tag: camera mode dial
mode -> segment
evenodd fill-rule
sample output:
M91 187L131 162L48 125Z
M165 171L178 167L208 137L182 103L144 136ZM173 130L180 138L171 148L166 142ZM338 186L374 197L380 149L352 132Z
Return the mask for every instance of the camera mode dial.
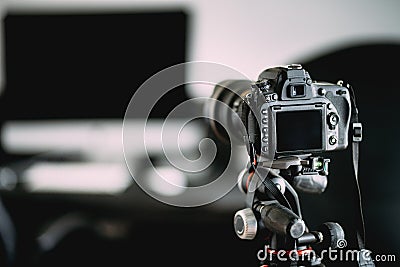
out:
M261 90L263 92L265 92L269 90L270 86L269 81L266 79L263 79L259 80L253 83L252 86L253 88Z

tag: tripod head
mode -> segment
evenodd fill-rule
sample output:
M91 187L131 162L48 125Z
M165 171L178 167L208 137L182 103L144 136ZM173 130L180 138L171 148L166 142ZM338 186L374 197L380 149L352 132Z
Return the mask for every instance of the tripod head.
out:
M252 240L258 236L265 241L268 248L264 253L269 263L279 263L279 259L272 253L281 250L302 253L303 257L312 251L311 245L316 244L325 248L337 248L339 242L344 242L344 231L339 224L331 222L324 223L315 231L310 231L302 217L299 200L296 190L311 193L322 193L327 185L328 166L329 160L321 157L314 157L310 155L301 155L297 156L282 157L271 163L263 162L270 167L258 166L253 166L241 172L238 179L238 185L241 191L246 194L246 208L238 211L234 216L234 226L236 234L242 239ZM321 261L316 256L307 258L307 265L314 265Z

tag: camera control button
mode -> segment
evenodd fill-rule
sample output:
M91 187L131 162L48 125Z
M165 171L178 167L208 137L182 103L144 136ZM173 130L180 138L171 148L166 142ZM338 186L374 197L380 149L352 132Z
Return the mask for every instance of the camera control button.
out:
M327 107L330 111L333 107L333 104L332 103L328 103L327 106Z
M336 145L337 144L337 140L336 136L331 136L329 139L329 144L332 145Z
M262 109L261 112L264 116L265 115L267 114L267 110L266 109Z
M337 125L339 121L339 116L338 118L337 114L333 113L330 113L328 116L328 121L329 125L333 127L333 128Z
M326 89L322 88L319 88L318 90L318 94L321 96L325 96L326 92Z
M262 91L267 91L269 88L270 87L269 82L267 79L261 79L263 80L259 80L255 82L253 87L255 87L261 90Z
M267 124L267 119L265 118L263 118L262 121L263 124Z

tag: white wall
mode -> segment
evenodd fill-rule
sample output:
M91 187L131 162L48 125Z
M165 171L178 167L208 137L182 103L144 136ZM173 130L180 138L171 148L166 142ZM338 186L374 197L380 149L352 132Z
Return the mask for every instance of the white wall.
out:
M0 6L3 12L8 9L55 10L64 10L75 9L80 10L133 8L142 9L170 9L178 6L186 8L192 16L190 27L189 51L188 60L202 60L222 63L237 69L251 78L256 78L260 71L269 66L287 64L300 59L338 47L369 42L389 42L400 43L400 1L392 0L379 1L375 0L308 0L298 1L282 0L278 1L262 0L239 0L223 1L199 0L195 1L173 0L144 0L138 1L126 0L2 0ZM207 91L195 90L194 95L210 95ZM0 83L5 78L0 71Z
M318 0L294 1L287 0L275 1L262 0L250 1L238 0L240 1L202 1L195 5L197 7L194 39L193 58L198 59L215 61L230 65L239 69L255 79L259 72L267 66L290 63L294 59L351 43L359 43L372 39L379 41L392 40L400 43L400 1L385 1L345 0L323 1Z

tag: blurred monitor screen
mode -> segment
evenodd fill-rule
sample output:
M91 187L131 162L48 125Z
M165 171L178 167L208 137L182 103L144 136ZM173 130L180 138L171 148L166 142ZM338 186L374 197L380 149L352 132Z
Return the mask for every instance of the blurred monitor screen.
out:
M33 13L7 13L3 20L5 68L5 87L0 98L0 113L3 120L72 119L123 118L127 106L136 89L147 79L157 72L165 68L185 61L186 45L187 15L183 11L151 12L92 13L88 14L50 13L41 14ZM166 116L172 108L185 99L184 88L179 88L167 94L150 115L155 118L161 118Z

